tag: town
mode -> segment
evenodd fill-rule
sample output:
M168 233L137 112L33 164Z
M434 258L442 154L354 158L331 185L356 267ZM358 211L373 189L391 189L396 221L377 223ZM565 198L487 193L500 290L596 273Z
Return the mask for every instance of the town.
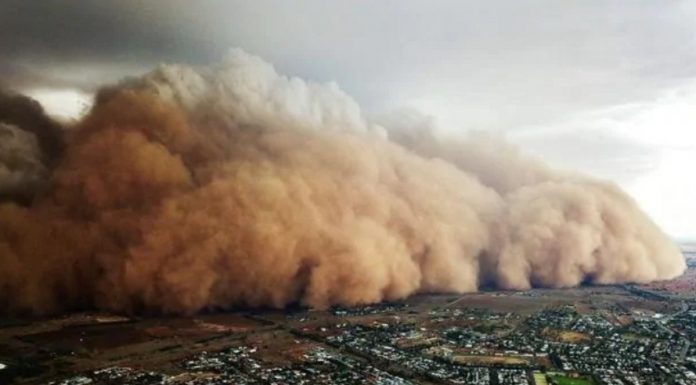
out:
M343 322L319 326L302 326L285 330L273 330L271 334L286 333L292 340L285 352L277 352L278 336L260 340L256 343L243 343L215 352L202 352L179 362L183 373L175 375L131 370L119 367L103 369L53 383L62 385L95 383L160 384L377 384L403 385L420 383L485 385L490 384L696 384L696 348L689 343L696 335L696 310L684 309L672 315L637 316L618 309L609 317L601 312L581 314L571 305L542 310L526 317L510 312L495 312L475 308L461 309L444 308L428 311L424 322L413 323L403 319L399 314L409 309L405 306L380 305L354 309L334 309L331 313ZM284 359L266 359L265 356L286 352ZM291 318L307 316L299 313Z
M504 385L605 385L696 384L696 303L689 293L668 292L655 287L620 285L557 290L537 289L527 292L486 292L461 295L420 295L403 301L349 308L335 307L323 312L304 309L238 311L230 314L199 315L190 320L158 318L134 319L85 315L78 321L56 320L56 331L36 330L31 324L1 328L0 338L0 379L20 384L48 383L56 385L109 384L145 385L150 384L365 384L388 385L431 384Z

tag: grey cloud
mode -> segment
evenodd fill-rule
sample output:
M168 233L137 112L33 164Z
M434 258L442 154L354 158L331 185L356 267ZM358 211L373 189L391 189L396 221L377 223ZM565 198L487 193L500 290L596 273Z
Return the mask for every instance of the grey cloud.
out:
M575 169L619 182L629 182L641 175L654 169L660 161L660 150L619 135L607 130L594 128L576 129L571 130L565 129L541 132L523 132L515 135L512 140L527 150L546 159L555 164L571 169Z
M695 70L689 63L696 62L692 9L676 2L669 5L638 1L608 3L599 1L554 3L535 1L500 2L418 1L349 2L307 1L300 4L281 1L133 1L32 1L10 0L0 4L0 50L6 54L3 62L23 63L41 61L47 74L63 66L83 64L113 72L113 67L127 63L147 67L160 61L202 63L221 57L230 46L239 46L267 57L285 72L320 81L336 80L350 93L374 108L387 107L404 89L422 93L445 94L464 104L480 105L480 109L494 109L510 119L501 119L497 125L542 121L586 105L617 103L628 97L638 97Z

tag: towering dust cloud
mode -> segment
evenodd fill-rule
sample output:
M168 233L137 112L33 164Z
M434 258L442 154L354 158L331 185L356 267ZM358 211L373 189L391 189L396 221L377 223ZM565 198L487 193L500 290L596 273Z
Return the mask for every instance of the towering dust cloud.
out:
M63 149L62 131L60 125L52 121L44 112L39 103L27 97L9 92L0 88L0 202L10 200L28 204L45 183L48 176L48 171L60 155Z
M612 184L570 173L558 172L506 144L482 135L444 139L412 117L393 116L378 124L366 121L357 104L334 84L315 84L277 74L270 64L236 49L222 63L203 68L164 65L147 75L101 91L91 112L71 132L64 152L51 176L49 188L28 208L9 203L0 205L0 307L6 312L46 313L93 307L121 312L188 313L241 306L283 306L294 302L321 308L336 304L351 305L401 298L417 292L469 292L486 283L509 289L574 286L582 282L645 282L681 275L686 265L679 251L630 198Z

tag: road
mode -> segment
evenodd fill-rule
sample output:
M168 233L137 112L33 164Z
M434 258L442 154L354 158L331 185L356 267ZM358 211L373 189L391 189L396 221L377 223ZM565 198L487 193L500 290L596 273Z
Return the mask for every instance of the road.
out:
M679 362L684 362L687 354L690 347L691 343L683 334L672 329L666 326L669 321L678 316L689 310L689 306L685 301L681 301L681 309L677 312L664 317L659 321L659 325L665 330L671 333L677 334L681 338L684 343L684 346L681 350L679 356Z

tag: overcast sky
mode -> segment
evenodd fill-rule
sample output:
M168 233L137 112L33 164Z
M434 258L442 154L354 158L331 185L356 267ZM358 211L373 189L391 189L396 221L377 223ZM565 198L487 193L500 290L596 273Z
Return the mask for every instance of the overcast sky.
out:
M558 164L611 179L622 185L669 234L682 238L696 238L696 1L524 1L448 1L380 0L350 1L186 0L113 1L3 0L0 4L0 82L38 98L54 115L76 115L98 85L145 72L160 62L203 64L221 58L230 47L240 47L273 63L279 72L316 81L335 81L359 102L369 116L408 106L436 116L441 126L454 132L474 129L498 131L527 150Z

